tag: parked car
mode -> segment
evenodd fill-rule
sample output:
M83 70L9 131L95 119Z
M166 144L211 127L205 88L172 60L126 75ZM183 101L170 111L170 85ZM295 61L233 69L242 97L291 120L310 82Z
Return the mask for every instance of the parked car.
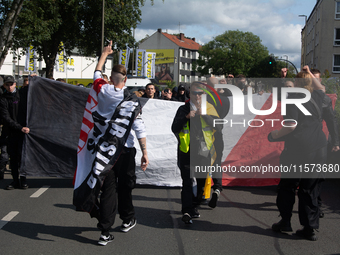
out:
M128 78L125 85L128 89L130 92L137 91L141 88L144 89L145 89L145 86L149 83L153 83L152 80L149 79L145 77L135 76L128 76Z

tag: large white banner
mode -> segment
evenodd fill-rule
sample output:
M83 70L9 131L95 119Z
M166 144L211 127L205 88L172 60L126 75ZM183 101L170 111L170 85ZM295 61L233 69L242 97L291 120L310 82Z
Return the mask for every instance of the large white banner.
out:
M165 100L151 99L144 105L142 112L142 118L146 126L147 138L147 147L149 162L149 164L145 172L141 170L140 165L141 156L142 156L136 137L135 140L135 146L137 150L136 161L136 168L137 184L148 184L160 186L182 186L182 181L180 171L177 165L177 140L171 129L172 123L178 108L185 103Z
M182 181L177 163L177 150L178 142L171 130L172 123L178 108L184 103L154 99L150 99L143 107L142 113L142 117L147 129L147 148L149 160L149 166L145 172L141 171L140 164L141 152L139 148L137 139L135 142L137 151L136 162L136 167L137 183L145 185L170 186L181 186ZM241 116L233 114L233 98L229 96L230 104L230 109L228 115L224 118L227 122L222 130L224 143L222 162L228 161L228 159L235 157L233 150L237 144L241 144L241 148L251 148L256 144L261 144L266 148L265 152L261 153L257 150L238 160L245 161L255 158L263 157L267 160L274 151L278 152L273 156L278 160L280 146L283 145L279 143L269 143L267 140L267 135L273 128L269 126L268 130L264 131L260 140L258 139L259 135L257 134L247 140L243 139L247 131L254 129L247 125L247 121L258 118L245 106L245 114ZM253 104L256 109L261 109L268 100L270 95L269 93L264 93L263 95L253 94ZM274 180L270 180L265 184L272 185L276 184ZM230 179L225 179L222 184L228 185ZM279 109L275 112L280 115ZM256 186L260 182L254 182Z

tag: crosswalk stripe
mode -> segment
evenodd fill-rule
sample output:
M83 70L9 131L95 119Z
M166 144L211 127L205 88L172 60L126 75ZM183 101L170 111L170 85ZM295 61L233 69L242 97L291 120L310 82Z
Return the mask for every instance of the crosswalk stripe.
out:
M36 198L43 194L50 186L44 186L38 190L29 197L33 198Z
M1 230L3 226L4 226L10 221L18 214L20 213L17 211L12 211L9 213L4 217L0 220L0 228Z

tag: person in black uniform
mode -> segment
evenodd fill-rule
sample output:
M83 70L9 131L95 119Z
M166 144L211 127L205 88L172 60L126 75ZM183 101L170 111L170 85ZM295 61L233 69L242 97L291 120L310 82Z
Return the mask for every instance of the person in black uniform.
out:
M330 133L335 138L333 142L333 151L339 150L339 144L336 124L332 107L328 97L320 90L312 90L312 83L317 81L311 73L303 71L299 73L296 78L295 87L305 88L311 92L311 100L302 105L313 115L306 115L299 110L294 104L287 105L285 120L294 120L298 123L285 121L285 127L271 132L268 137L270 141L285 141L285 146L283 151L280 156L280 164L284 166L296 166L308 164L322 164L326 163L327 155L327 142L326 137L322 130L322 118L326 121L327 126ZM293 175L286 175L282 173L279 185L276 203L282 218L279 222L272 225L272 230L279 232L287 232L292 231L291 222L292 212L295 201L295 192L298 187L298 192L299 204L298 209L300 223L304 228L297 231L297 235L312 241L317 240L314 230L319 228L319 209L317 197L318 197L321 183L323 179L322 173L314 171L313 173L301 173L298 171ZM289 98L301 98L305 95L296 93L289 93Z
M8 135L5 129L1 128L3 127L1 126L0 145L1 154L0 155L0 180L4 179L4 173L6 169L7 164L9 160L9 156L7 152L7 137ZM1 86L0 91L0 98L5 90L4 86ZM2 125L2 122L0 118L0 125Z
M9 190L20 187L26 190L28 187L25 176L20 176L20 183L19 180L19 169L21 161L21 154L22 146L24 138L24 134L28 134L30 130L26 125L26 101L25 95L22 94L22 100L20 99L20 95L19 90L16 89L16 82L13 76L7 76L4 81L4 85L5 90L0 100L0 116L2 120L3 124L3 128L8 134L8 153L10 157L10 163L11 173L14 181L5 188Z

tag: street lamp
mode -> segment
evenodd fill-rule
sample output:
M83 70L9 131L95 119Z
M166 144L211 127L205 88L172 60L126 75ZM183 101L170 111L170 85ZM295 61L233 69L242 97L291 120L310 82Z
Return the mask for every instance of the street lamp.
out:
M306 33L307 26L306 28L307 24L307 16L305 15L299 15L299 17L304 17L305 19L305 25L303 29L305 31L303 32L304 38L304 61L303 66L306 65L306 61L307 47L306 43L307 39L306 41L307 37L307 31Z

